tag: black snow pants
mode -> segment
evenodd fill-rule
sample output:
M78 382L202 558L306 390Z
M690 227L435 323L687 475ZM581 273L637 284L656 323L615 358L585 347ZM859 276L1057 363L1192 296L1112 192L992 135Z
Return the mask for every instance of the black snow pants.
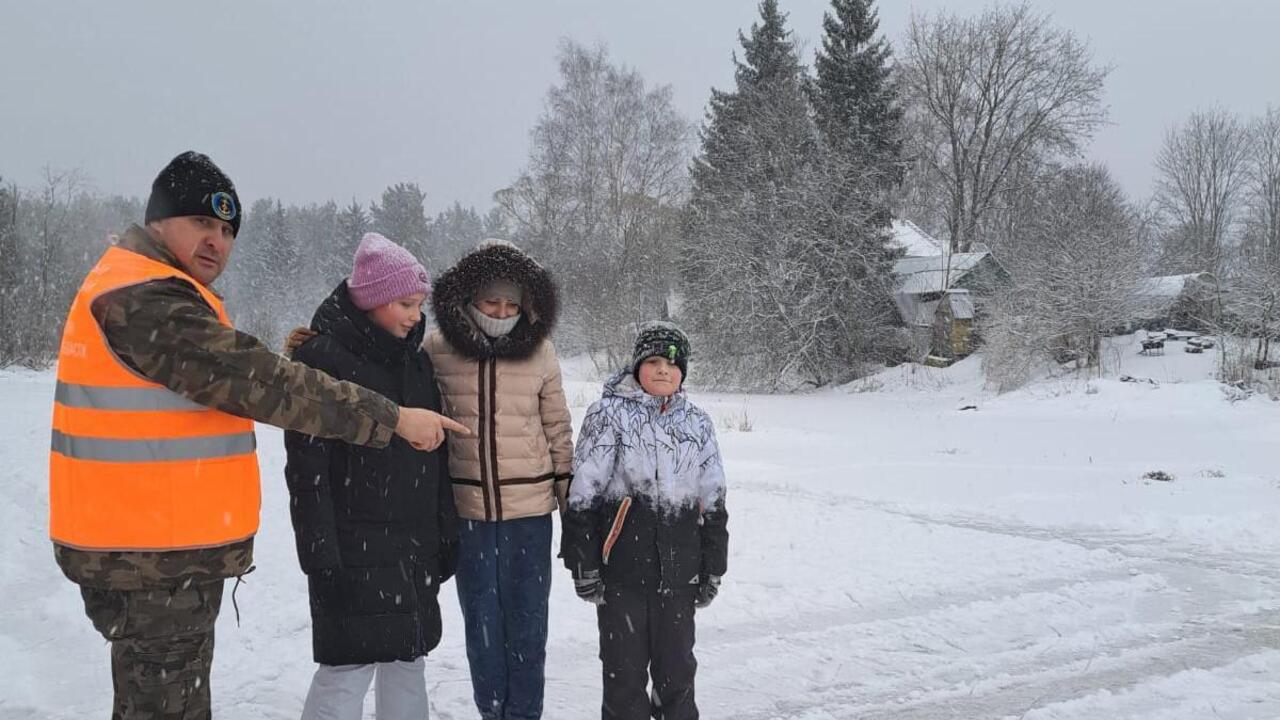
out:
M662 592L651 586L606 587L604 604L597 609L600 635L600 656L603 666L603 696L602 719L609 720L697 720L698 714L694 696L696 661L693 650L695 641L694 604L697 586ZM651 676L652 692L645 691Z

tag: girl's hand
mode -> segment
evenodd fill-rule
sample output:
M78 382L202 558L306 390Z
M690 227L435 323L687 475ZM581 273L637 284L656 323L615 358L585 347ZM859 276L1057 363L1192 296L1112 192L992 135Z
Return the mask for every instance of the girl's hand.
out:
M284 350L283 354L287 357L291 357L294 351L303 344L317 334L317 333L305 327L298 327L291 331L285 341Z

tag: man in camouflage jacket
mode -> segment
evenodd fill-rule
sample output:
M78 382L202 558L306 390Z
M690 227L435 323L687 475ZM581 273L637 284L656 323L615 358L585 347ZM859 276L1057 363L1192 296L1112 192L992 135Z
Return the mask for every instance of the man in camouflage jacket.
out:
M108 345L121 362L147 379L200 404L285 429L372 447L385 447L396 433L420 449L433 449L443 441L443 429L466 432L464 427L424 409L400 408L386 398L357 385L337 380L274 353L256 338L223 324L195 287L183 279L169 278L126 287L101 295L90 307ZM168 551L93 551L54 543L55 559L66 576L80 586L88 617L111 645L115 697L112 718L211 718L209 683L215 621L219 612L225 580L251 571L253 538L217 547ZM131 226L119 240L119 247L179 269L207 286L223 270L239 225L238 200L230 180L205 156L190 151L175 158L156 179L148 205L145 227ZM209 196L230 195L231 220L207 210Z

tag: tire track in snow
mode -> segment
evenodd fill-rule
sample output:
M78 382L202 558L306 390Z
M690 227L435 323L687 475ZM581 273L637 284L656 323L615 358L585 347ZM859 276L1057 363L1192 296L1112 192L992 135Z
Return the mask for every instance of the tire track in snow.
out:
M848 495L809 492L775 484L745 481L737 486L794 499L849 505L931 525L1002 535L1034 542L1064 542L1089 550L1102 550L1125 557L1134 575L1166 578L1172 599L1166 601L1174 622L1127 624L1139 633L1071 651L1055 651L1051 645L1033 652L967 653L963 648L1008 630L1014 615L969 634L950 634L946 645L957 652L934 648L938 663L895 673L892 662L868 663L870 671L864 678L831 683L812 683L790 698L763 702L752 710L734 712L743 719L852 717L889 720L952 718L1018 718L1032 709L1083 697L1104 690L1115 692L1193 668L1216 668L1280 646L1280 608L1274 606L1243 612L1240 608L1259 601L1259 592L1280 588L1276 558L1259 554L1226 555L1191 546L1177 546L1142 535L1061 529L912 511ZM816 631L792 638L788 660L802 666L822 667L821 662L803 657L808 641L856 648L856 638L841 638L838 623ZM1076 585L1110 581L1096 573L1043 591L1058 594ZM917 608L922 614L906 616L929 628L929 608ZM1028 652L1043 643L1043 638L1029 638ZM1037 591L1028 586L1012 601ZM1115 602L1133 601L1133 597L1120 595ZM964 605L952 605L963 613Z
M1089 550L1109 551L1136 560L1161 561L1198 567L1204 569L1250 576L1280 583L1280 553L1270 554L1239 552L1229 554L1193 545L1178 545L1144 534L1092 530L1085 528L1063 528L980 518L951 514L933 514L910 510L888 503L874 501L852 495L830 492L820 493L797 489L792 486L756 481L739 481L734 485L786 497L796 497L822 503L856 506L871 511L893 515L929 525L951 527L1029 540L1063 542Z
M992 668L966 677L950 677L965 674L952 669L910 678L912 685L855 681L807 689L799 699L779 701L756 711L735 714L744 720L808 718L811 711L824 710L831 717L848 717L863 720L937 720L941 718L1020 718L1031 710L1052 708L1056 704L1104 691L1115 693L1192 669L1214 669L1269 649L1280 648L1280 610L1236 617L1236 623L1190 623L1153 636L1149 641L1106 648L1089 656L1067 656L1059 658L1017 658L1017 667ZM1280 696L1271 711L1280 712ZM919 690L921 685L938 689Z

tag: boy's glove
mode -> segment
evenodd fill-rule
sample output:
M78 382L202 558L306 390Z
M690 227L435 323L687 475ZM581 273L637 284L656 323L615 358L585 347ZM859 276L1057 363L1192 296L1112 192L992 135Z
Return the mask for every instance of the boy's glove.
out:
M695 607L699 609L705 608L709 606L718 594L719 588L721 581L721 576L715 575L705 575L700 578L697 594L695 600Z
M599 570L584 571L574 578L575 593L582 599L596 605L604 605L604 585Z

